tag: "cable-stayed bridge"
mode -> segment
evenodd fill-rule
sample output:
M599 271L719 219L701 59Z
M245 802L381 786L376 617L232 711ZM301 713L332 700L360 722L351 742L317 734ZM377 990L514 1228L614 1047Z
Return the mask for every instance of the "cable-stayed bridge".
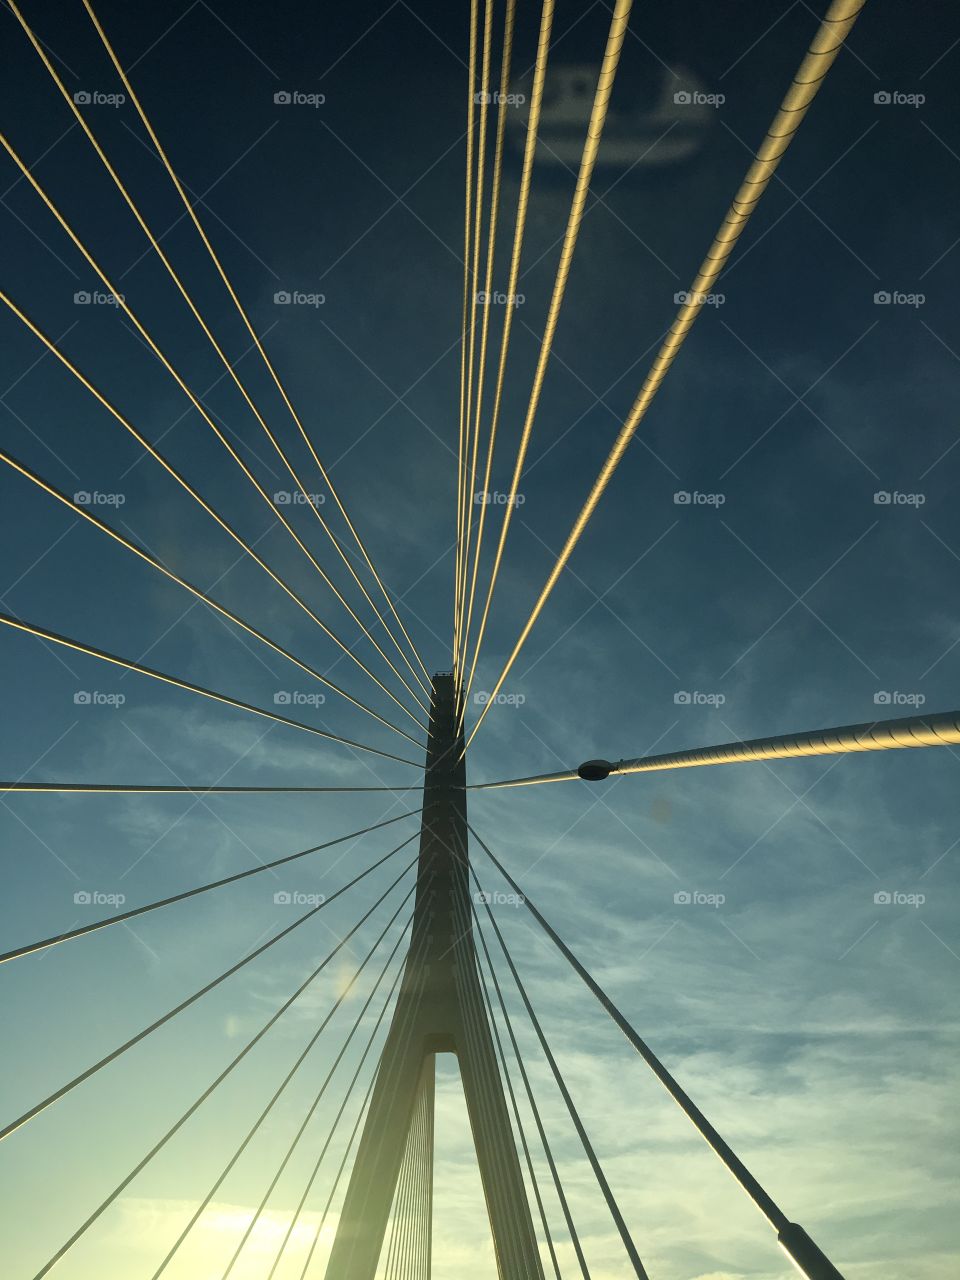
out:
M11 14L316 524L305 538L79 231L69 211L47 191L35 169L6 135L1 138L11 165L322 582L328 607L322 614L114 400L95 374L35 318L29 300L1 293L8 312L153 462L156 484L177 486L321 633L349 675L335 680L320 662L286 646L155 553L121 520L106 517L3 448L0 457L18 483L33 487L324 690L394 735L391 748L340 734L30 619L0 612L4 627L217 705L321 740L332 749L372 756L410 768L409 808L395 817L30 942L19 942L0 955L5 971L53 948L85 946L83 939L382 831L392 847L292 921L3 1125L0 1140L25 1141L31 1124L347 894L356 921L109 1193L91 1205L68 1238L51 1243L36 1280L54 1271L329 966L341 963L348 943L361 937L367 950L206 1193L167 1244L153 1275L158 1278L173 1261L317 1044L327 1066L318 1091L277 1168L264 1170L263 1193L222 1271L226 1280L246 1247L347 1053L362 1044L359 1060L280 1240L267 1280L284 1265L285 1253L308 1206L322 1210L301 1270L302 1279L322 1273L319 1247L328 1218L334 1228L325 1273L329 1280L427 1279L432 1271L436 1055L455 1054L463 1086L497 1266L503 1280L562 1278L556 1237L532 1152L542 1151L577 1266L567 1272L590 1279L587 1256L498 975L509 974L511 994L520 998L621 1246L625 1269L643 1280L643 1246L620 1207L497 918L490 869L567 963L570 983L583 985L635 1050L637 1071L650 1070L758 1210L775 1245L808 1280L835 1280L842 1274L816 1243L816 1223L799 1223L777 1202L551 924L549 903L535 903L509 869L509 853L491 848L469 818L471 792L559 783L601 784L610 776L960 744L960 710L798 730L794 733L619 760L575 760L552 774L474 780L469 775L470 751L620 463L859 15L865 0L834 0L820 22L480 712L467 716L632 8L630 0L615 0L515 460L496 535L490 508L472 496L489 490L508 374L514 309L506 308L499 346L489 340L490 309L476 299L499 287L508 299L517 293L548 67L555 3L542 0L518 199L506 273L496 278L516 0L470 0L456 509L450 514L457 533L451 596L450 670L433 671L418 645L215 247L215 237L177 174L174 141L158 136L132 75L88 0L85 12L283 409L277 416L262 408L164 247L163 238L115 168L95 126L20 4L10 0ZM8 798L23 794L236 796L390 791L391 787L319 781L315 786L245 787L193 780L189 785L138 784L133 778L96 781L8 779L0 785ZM352 992L358 998L369 965L375 979L342 1044L323 1035ZM363 598L362 616L327 570L334 562ZM343 613L369 641L376 657L362 658L344 630ZM318 475L330 504L310 499ZM290 440L309 461L307 470L295 462ZM359 1034L372 1010L377 1018L365 1040ZM338 1169L329 1151L344 1146ZM535 1123L524 1126L521 1099Z

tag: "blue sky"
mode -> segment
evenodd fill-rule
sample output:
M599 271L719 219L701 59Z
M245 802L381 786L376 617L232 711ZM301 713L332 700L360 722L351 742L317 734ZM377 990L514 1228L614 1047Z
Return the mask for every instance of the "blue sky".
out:
M702 314L522 655L469 753L471 782L567 768L594 754L615 758L957 705L960 526L956 505L960 347L952 309L957 283L956 18L944 11L924 24L887 0L871 0L719 284L724 300ZM664 774L471 795L471 821L767 1188L852 1280L943 1277L960 1259L954 1223L957 931L956 752L949 749ZM431 670L450 666L462 235L466 16L461 7L419 2L344 7L187 4L144 11L106 1L97 9L245 304ZM666 14L637 5L613 101L619 144L601 152L481 661L476 688L491 687L741 178L816 25L806 3L716 7L693 1ZM30 1277L414 857L415 842L359 887L3 1144L6 1274ZM3 779L257 785L414 785L418 772L219 706L3 628ZM293 919L275 892L330 893L417 828L408 818L383 832L4 968L4 1111L15 1116ZM75 893L123 894L131 906L379 822L417 804L387 794L219 798L6 796L0 814L7 891L0 906L5 949L95 918ZM651 1276L659 1280L786 1280L788 1272L765 1224L521 910L501 907L502 925ZM64 491L123 496L96 513L388 717L397 710L237 548L9 313L3 317L2 446ZM320 688L4 467L3 611L262 706ZM358 633L205 424L113 306L73 301L99 282L8 161L2 199L6 290L347 642ZM7 15L3 130L271 493L291 484L11 16ZM56 1272L69 1279L151 1273L397 905L399 889ZM310 460L129 105L90 101L89 120L291 458L315 480ZM388 953L381 949L169 1271L172 1278L218 1277ZM507 489L574 180L554 152L538 155L493 490ZM438 1092L437 1276L492 1277L493 1262L457 1076L444 1062ZM510 1006L597 1280L625 1277L629 1267L518 1001ZM234 1275L262 1275L301 1192L380 1007L378 996ZM81 5L25 8L72 92L111 94L119 88ZM551 66L596 68L610 12L603 4L558 6ZM405 755L408 744L332 696L295 714L330 731ZM681 79L724 101L656 128L655 101ZM359 612L364 605L307 510L289 517ZM541 1155L534 1152L565 1275L577 1268ZM317 1226L346 1134L324 1164L304 1222ZM511 152L504 175L503 246L512 230L520 166ZM533 62L538 13L520 7L518 70ZM297 1234L279 1277L299 1275L310 1237ZM689 156L663 164L671 127L691 137ZM325 95L322 105L274 103L276 92ZM875 903L876 893L922 895L921 905ZM278 306L275 294L297 291L324 302ZM674 901L678 892L724 897L719 906Z

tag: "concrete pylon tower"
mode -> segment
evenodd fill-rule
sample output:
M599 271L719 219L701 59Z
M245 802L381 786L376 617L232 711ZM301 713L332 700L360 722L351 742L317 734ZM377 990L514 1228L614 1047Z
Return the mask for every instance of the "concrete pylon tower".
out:
M543 1280L543 1271L487 1017L475 956L467 861L466 802L462 731L458 733L458 693L452 673L434 676L426 769L416 903L409 955L327 1269L326 1280L374 1280L414 1109L421 1088L433 1089L436 1053L454 1053L458 1059L501 1280Z

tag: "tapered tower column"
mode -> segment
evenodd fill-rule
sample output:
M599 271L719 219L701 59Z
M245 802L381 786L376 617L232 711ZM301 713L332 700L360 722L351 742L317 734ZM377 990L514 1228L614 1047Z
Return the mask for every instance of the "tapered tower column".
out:
M453 675L444 673L434 676L426 767L418 884L410 949L391 1027L382 1053L376 1082L326 1273L327 1280L374 1280L417 1094L425 1070L433 1072L432 1056L450 1052L458 1057L501 1280L543 1280L543 1272L481 989L474 948L467 856L465 770Z

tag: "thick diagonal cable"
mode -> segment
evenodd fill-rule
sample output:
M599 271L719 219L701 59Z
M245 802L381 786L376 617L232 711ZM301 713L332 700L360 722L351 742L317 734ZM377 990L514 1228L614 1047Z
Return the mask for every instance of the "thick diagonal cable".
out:
M466 942L472 935L470 911L458 902L455 912L460 934L458 944L456 969L459 998L464 1017L466 1035L473 1054L478 1053L486 1019L485 1007L476 989L464 980L464 975L472 969L476 974L477 985L480 985L479 967L474 947ZM497 1183L485 1189L491 1207L507 1225L507 1230L513 1239L519 1239L526 1234L526 1223L530 1216L526 1188L520 1173L520 1186L525 1209L520 1208L520 1202ZM503 1086L495 1053L493 1075L482 1082L478 1094L479 1108L483 1114L482 1125L488 1129L500 1126L496 1100L503 1097ZM506 1117L507 1133L515 1146L508 1113Z
M590 1280L590 1272L568 1201L525 1064L503 994L479 920L474 910L476 933L484 953L523 1083L528 1102L532 1113L557 1196L578 1262L584 1280ZM461 845L456 851L458 856L464 863L469 878L471 869Z
M334 1197L358 1132L373 1093L377 1078L377 1072L375 1069L355 1121L324 1209L320 1223L315 1234L303 1268L301 1272L300 1280L304 1280L318 1242L322 1233ZM267 1279L272 1280L290 1234L289 1229L283 1243Z
M257 553L144 436L128 420L90 380L26 314L8 295L0 291L0 299L44 345L85 387L120 424L217 523L330 638L334 638L332 633L317 615L306 603ZM426 726L388 689L374 677L375 681L398 707L424 731ZM351 697L355 705L363 706Z
M106 169L211 345L273 446L304 498L305 504L315 516L381 624L424 692L428 690L376 606L350 560L327 525L317 505L313 502L301 478L278 440L267 424L239 376L200 313L195 303L128 190L111 163L90 126L87 117L71 95L36 35L27 22L14 0L10 0L10 7L98 157Z
M413 1011L404 1020L402 1043L398 1048L398 1060L402 1060L403 1056L408 1050L423 998L427 978L426 965L417 965L416 994L413 1000ZM418 896L418 909L429 911L437 890L434 886L435 874L431 868L427 873L426 890L421 886L422 897ZM382 1129L372 1149L373 1167L379 1164L383 1151L385 1134ZM400 1082L404 1073L395 1070L390 1101L390 1107L398 1106ZM316 1234L301 1274L301 1280L306 1275L322 1230L322 1223ZM357 1221L364 1222L370 1191L369 1185L357 1210ZM371 1132L371 1140L376 1136ZM329 1199L324 1219L330 1203Z
M408 1233L410 1205L412 1198L415 1175L413 1153L416 1107L414 1107L404 1147L401 1163L398 1192L395 1200L390 1242L384 1280L397 1280L402 1263L406 1261L405 1252L405 1245Z
M516 499L541 395L588 195L632 6L632 0L616 0L612 16L575 188L563 241L552 294L514 468L476 642L476 654L479 654L501 565Z
M413 737L355 699L319 671L276 642L198 587L174 572L153 555L127 538L84 506L77 503L18 459L0 449L0 460L70 509L74 515L79 516L172 581L186 589L196 598L317 680L326 687L346 698L382 724L398 733L416 746L423 745Z
M520 182L509 278L506 295L508 302L505 309L482 492L488 495L501 406L507 360L515 307L508 301L516 296L534 163L554 11L554 0L543 0L541 19ZM483 501L479 515L464 645L468 645L488 503ZM475 650L465 684L463 707L476 670L479 644Z
M564 1080L535 1010L523 984L510 952L475 871L470 867L471 874L486 909L487 915L499 941L501 949L547 1061L581 1142L632 1266L639 1280L648 1280L648 1276L586 1130Z
M475 949L473 941L471 916L465 905L455 895L453 905L457 933L452 949L455 953L454 973L470 1053L479 1059L484 1036L486 1015L479 994L479 976ZM508 1224L507 1229L513 1239L520 1240L526 1233L526 1224L516 1201L498 1181L484 1188L493 1216ZM502 1101L503 1086L497 1075L495 1056L493 1076L482 1074L478 1082L476 1099L482 1127L492 1130L499 1127L500 1117L497 1103ZM454 854L464 868L468 866L466 848L454 832ZM467 974L473 971L474 983L468 981ZM469 879L465 869L464 875L469 888Z
M550 1255L559 1280L559 1270L543 1202L538 1185L520 1115L516 1094L513 1090L513 1084L507 1069L507 1060L503 1050L503 1044L493 1012L493 1007L480 964L479 958L474 951L477 977L483 1002L484 1016L488 1019L495 1045L498 1051L499 1065L503 1072L503 1082L506 1086L526 1163L544 1231L549 1247ZM468 926L463 920L461 914L461 931L466 934ZM470 918L475 920L476 910L470 906Z
M176 903L187 900L212 890L268 871L364 835L420 813L422 809L409 811L330 841L278 858L164 898L5 952L0 954L0 964L48 949L59 944L76 939Z
M333 742L416 767L416 763L388 752L340 736L291 718L281 716L264 708L249 704L220 693L67 637L0 612L0 623L23 632L126 669L221 703L312 734Z
M463 277L461 333L460 390L456 510L456 539L453 614L453 667L455 676L459 674L460 631L459 605L463 539L463 521L466 460L467 336L468 317L472 315L469 301L471 292L470 269L471 256L473 167L475 136L475 94L479 0L470 0L466 148L465 179Z
M466 952L458 961L458 975L469 967L475 970L477 985L473 990L476 994L483 984L478 953L474 942L466 943L476 933L472 904L457 902L455 913L458 921L461 945ZM532 1225L527 1194L521 1175L521 1186L525 1202L525 1213L521 1213L518 1202L512 1197L506 1198L504 1211L512 1221L512 1230L519 1235L526 1232L526 1222ZM467 989L461 983L461 1002L464 1008L473 1012L475 1029L485 1023L487 1016L486 1007L482 998L471 999ZM492 1117L496 1110L491 1095L503 1096L503 1084L499 1078L499 1067L495 1066L495 1084L493 1078L487 1082L488 1098L488 1116ZM459 855L465 866L469 867L461 845ZM469 871L467 871L467 882L469 887Z
M411 1269L414 1280L426 1280L426 1265L424 1251L425 1219L425 1203L427 1127L427 1106L425 1090L421 1082L419 1094L419 1111L416 1148L417 1166L413 1212L413 1231Z
M153 338L104 269L95 258L5 135L0 134L0 142L24 177L101 281L108 292L133 325L150 350L170 375L240 469L266 505L275 519L281 524L316 571L416 703L426 712L427 707L401 674L293 527L281 511L232 443ZM379 679L330 628L325 631L342 651L354 661L381 688L386 688Z
M413 864L411 863L392 883L372 906L311 974L271 1017L151 1149L88 1217L74 1233L35 1275L34 1280L42 1280L122 1193L154 1157L183 1126L223 1081L245 1057L359 929L400 882Z
M311 1263L351 1150L376 1085L380 1066L379 1062L358 1113L325 1205L323 1213L301 1271L300 1280L304 1280ZM267 1279L271 1280L283 1254L295 1223L301 1212L318 1173L320 1167L359 1074L361 1062L349 1086L340 1109L315 1165L303 1196L297 1207L293 1221L283 1242ZM421 970L415 1001L415 1010L419 1011L425 984L425 975ZM408 1024L403 1047L408 1045L413 1024ZM392 1098L396 1099L396 1081Z
M476 502L476 460L480 442L480 428L486 366L486 347L488 343L492 303L493 273L500 202L500 188L503 182L503 146L507 131L507 117L513 46L513 30L516 18L516 0L508 0L503 19L503 55L500 61L500 98L497 119L497 139L494 144L493 177L490 187L490 213L488 233L486 237L486 277L484 281L485 307L480 333L480 355L477 367L476 406L474 428L474 455L466 509L472 513ZM470 564L470 548L472 517L467 526L467 544L462 589L467 601L466 608L461 606L462 668L466 664L471 619L474 614L477 566L480 560L480 545L489 493L495 435L497 431L497 407L495 407L486 455L483 492L484 497L477 520L476 543L474 553L474 567L467 590L467 575ZM508 291L504 317L504 334L508 335L512 324L513 294ZM530 121L534 120L534 109L531 104ZM522 228L517 224L517 234L522 238ZM521 179L521 202L525 198Z
M403 1257L406 1263L406 1280L419 1280L420 1248L420 1218L422 1199L424 1123L424 1096L422 1085L417 1092L411 1129L411 1192L407 1215L407 1227L403 1250Z
M418 1147L420 1116L420 1098L416 1095L411 1117L406 1157L409 1168L406 1204L401 1217L399 1227L398 1248L394 1266L397 1280L414 1280L414 1259L413 1240L415 1224L415 1208L418 1189Z
M433 1212L435 1143L435 1062L429 1084L429 1095L426 1105L426 1129L423 1244L425 1256L424 1271L424 1280L431 1280L432 1266Z
M427 1109L426 1093L421 1079L419 1094L417 1131L415 1157L416 1161L415 1195L412 1211L411 1273L414 1280L426 1280L424 1246L425 1220L424 1198L426 1177Z
M387 1244L386 1260L384 1265L383 1280L393 1280L394 1261L398 1246L400 1227L400 1220L399 1205L406 1193L407 1175L407 1168L405 1160L406 1149L405 1148L398 1175L397 1189Z
M833 0L760 148L669 331L587 499L582 508L481 713L467 741L468 747L486 716L581 537L637 429L730 256L742 232L801 123L866 0ZM505 508L505 522L510 515L510 505Z
M329 1010L324 1016L268 1101L200 1202L153 1274L151 1280L158 1280L178 1251L275 1106L305 1061L322 1034L346 999L414 891L414 884L405 896ZM412 920L412 915L400 934L337 1058L299 1131L301 1135L322 1097L330 1078L350 1043L359 1023L395 956ZM260 1216L265 1199L251 1219L224 1274L228 1275Z
M300 916L291 924L246 955L110 1052L82 1071L0 1130L0 1140L5 1139L132 1048L261 955L373 872L417 837L415 833L318 904ZM416 863L410 862L395 883Z
M470 827L472 833L498 871L522 899L533 917L670 1094L755 1204L777 1231L781 1231L790 1220L736 1155L653 1052L640 1037L609 997L592 977L474 829Z
M482 235L488 107L489 103L493 21L493 0L485 0L476 151L473 222L471 245L469 312L470 319L465 367L464 442L460 559L457 607L459 619L458 634L462 636L466 583L466 572L471 538L472 518L471 500L475 479L479 424L472 421L477 327L478 285ZM489 305L484 308L485 320L489 315ZM482 384L482 362L478 381ZM463 656L457 662L458 670Z
M315 1163L309 1180L287 1227L284 1237L267 1278L271 1280L295 1228L324 1158L335 1135L364 1065L368 1057L387 1012L392 1002L406 965L400 967L381 1009L352 1075L332 1124ZM348 1152L374 1086L377 1074L375 1069L352 1135L347 1145Z
M477 919L477 931L491 974L498 1000L527 1096L564 1218L584 1280L590 1280L590 1273L559 1173L525 1065L524 1060L495 970L490 956L485 937Z
M496 1020L492 1002L485 977L478 965L481 976L481 988L489 1021L495 1042L512 1110L545 1237L557 1280L562 1280L555 1248L524 1127L501 1036ZM488 966L492 968L484 943L484 950L487 955Z
M335 1193L343 1165L342 1165L327 1201L323 1215L302 1270L300 1280L304 1280L310 1265ZM415 1015L419 1010L426 984L426 971L421 967L415 1000ZM414 1019L410 1019L407 1023L403 1046L403 1053L409 1047ZM391 1101L392 1106L398 1104L399 1075L395 1077ZM383 1136L381 1132L380 1140L377 1145L376 1158L379 1159L383 1144ZM367 1202L365 1197L360 1213L361 1221L365 1211Z
M227 1280L241 1252L260 1218L276 1186L324 1095L337 1068L342 1060L368 1009L413 920L412 913L386 963L328 1071L289 1148L270 1182L223 1275L223 1280ZM403 972L402 963L395 977L391 991L395 990ZM416 883L404 901L415 891Z
M956 710L808 731L623 760L615 763L601 762L612 777L677 769L781 759L951 745L960 743L960 710ZM576 770L469 785L467 789L492 789L576 780L583 776Z
M409 635L384 584L323 463L241 302L221 262L200 221L196 211L174 170L160 141L131 83L89 1L84 0L84 6L123 85L129 99L134 105L147 133L236 309L306 445L320 474L383 596L424 675L429 682L429 673Z

